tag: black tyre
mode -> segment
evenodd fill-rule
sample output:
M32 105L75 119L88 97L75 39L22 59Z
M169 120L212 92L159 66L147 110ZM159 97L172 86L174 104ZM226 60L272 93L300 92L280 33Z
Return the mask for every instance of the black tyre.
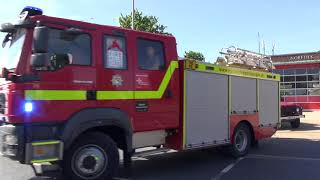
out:
M299 128L300 124L300 118L296 119L294 121L290 122L292 128L297 129L295 128Z
M102 133L98 132L91 132L82 135L77 139L70 149L66 152L64 156L63 167L63 171L66 176L70 179L77 180L106 180L110 179L114 176L119 165L119 156L118 149L114 141L108 136Z
M242 123L238 125L234 131L233 136L233 140L232 144L228 147L229 151L230 154L235 157L241 157L247 154L251 146L252 137L251 136L251 132L247 124Z

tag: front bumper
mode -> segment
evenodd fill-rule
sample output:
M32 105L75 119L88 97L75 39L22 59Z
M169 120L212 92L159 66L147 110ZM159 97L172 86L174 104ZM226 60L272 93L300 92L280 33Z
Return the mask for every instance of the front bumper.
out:
M7 125L3 125L1 126L0 127L0 153L5 156L9 157L15 160L23 161L24 155L24 146L25 142L23 137L24 133L24 128L21 126Z
M29 125L31 124L17 125L5 124L0 126L0 153L4 156L8 157L14 160L17 160L24 164L29 164L39 162L48 162L61 160L63 156L63 142L59 140L60 129L61 129L59 125Z
M280 118L281 122L290 122L295 120L296 119L305 118L305 115L298 115L294 116L290 116L282 117Z

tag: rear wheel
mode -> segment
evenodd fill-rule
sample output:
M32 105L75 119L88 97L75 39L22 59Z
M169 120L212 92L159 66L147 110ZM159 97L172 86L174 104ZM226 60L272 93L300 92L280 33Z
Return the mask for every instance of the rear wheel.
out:
M249 128L246 124L242 123L238 125L234 131L233 137L233 141L231 145L229 147L229 151L231 155L235 157L239 157L243 156L247 154L250 148L251 144L251 133Z
M119 155L117 147L114 141L108 136L102 133L98 132L93 132L91 133L87 133L81 136L72 146L65 154L65 158L63 162L63 170L66 175L71 179L88 180L94 180L111 179L114 175L119 165Z
M290 122L292 128L299 128L300 124L300 118L296 119L294 121Z

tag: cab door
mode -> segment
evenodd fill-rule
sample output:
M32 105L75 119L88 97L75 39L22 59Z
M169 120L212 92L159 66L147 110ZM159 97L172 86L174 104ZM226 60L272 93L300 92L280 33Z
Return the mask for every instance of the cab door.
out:
M149 37L148 34L137 36L135 40L135 66L134 75L135 101L135 120L134 124L137 131L147 131L163 129L177 128L179 123L179 88L178 71L177 67L179 62L171 60L176 60L177 57L176 52L175 39L166 39L160 36L155 36Z
M124 31L111 29L105 29L101 34L100 42L102 42L102 47L98 49L102 51L97 53L102 55L101 60L98 62L102 63L97 67L99 69L98 78L98 84L97 99L100 106L118 109L125 113L132 119L133 105L134 107L133 98L133 63L130 55L132 48L129 43L130 33Z

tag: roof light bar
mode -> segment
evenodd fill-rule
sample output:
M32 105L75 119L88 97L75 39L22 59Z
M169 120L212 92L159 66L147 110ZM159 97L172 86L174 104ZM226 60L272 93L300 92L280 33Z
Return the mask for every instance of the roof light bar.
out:
M30 6L26 6L21 12L21 14L25 12L28 12L28 16L42 15L43 14L43 10L39 8Z

